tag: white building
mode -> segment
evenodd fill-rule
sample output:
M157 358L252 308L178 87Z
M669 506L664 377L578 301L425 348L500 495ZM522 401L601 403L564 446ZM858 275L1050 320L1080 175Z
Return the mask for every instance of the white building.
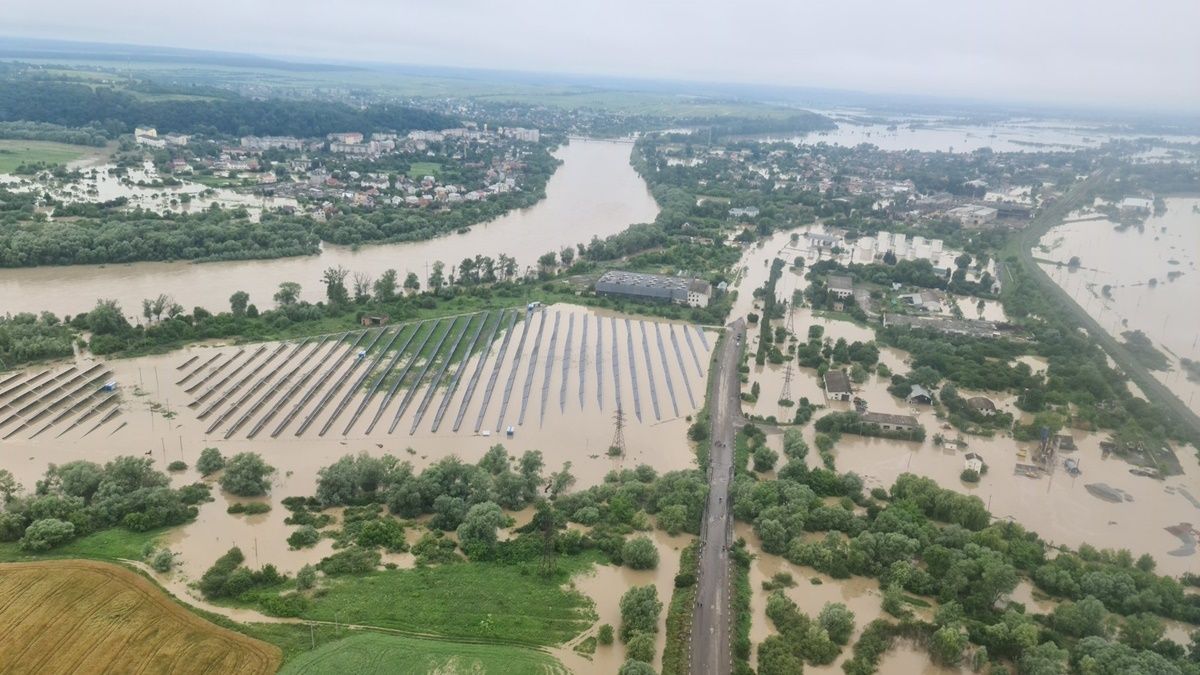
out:
M977 473L981 473L984 463L982 457L976 453L970 452L964 456L964 469L975 471Z
M1120 201L1119 209L1122 214L1149 214L1153 208L1153 201L1149 199L1128 197Z
M998 210L991 207L979 205L967 205L951 209L947 212L947 216L959 221L965 227L979 227L995 221L998 215Z

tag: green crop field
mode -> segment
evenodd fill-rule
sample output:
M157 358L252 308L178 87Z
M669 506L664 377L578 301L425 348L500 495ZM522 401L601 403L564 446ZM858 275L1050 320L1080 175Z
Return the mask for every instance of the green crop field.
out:
M581 594L563 588L560 581L546 581L518 566L486 563L444 565L430 568L378 572L333 583L302 617L306 619L367 625L419 634L436 634L453 638L535 646L560 644L574 637L587 628L594 619L588 599Z
M10 173L23 163L34 162L44 162L50 164L67 163L89 154L97 155L105 151L101 148L44 141L22 140L6 140L0 140L0 173Z
M500 675L555 675L568 673L566 669L552 656L536 650L509 646L473 644L373 633L362 633L328 644L292 660L280 671L280 675L340 675L347 672L362 675L390 675L438 673L445 675L461 673Z

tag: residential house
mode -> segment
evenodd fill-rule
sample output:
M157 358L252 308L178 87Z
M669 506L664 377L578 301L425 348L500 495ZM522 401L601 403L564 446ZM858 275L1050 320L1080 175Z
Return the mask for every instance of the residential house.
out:
M968 452L964 457L964 468L978 473L982 473L984 462L982 457L978 454L973 452Z

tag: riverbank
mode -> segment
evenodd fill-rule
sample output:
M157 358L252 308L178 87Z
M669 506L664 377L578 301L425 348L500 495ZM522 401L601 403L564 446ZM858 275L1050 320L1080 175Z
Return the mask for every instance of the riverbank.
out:
M555 154L564 162L546 184L546 198L535 205L471 227L468 231L419 242L351 247L324 245L319 255L300 258L202 263L150 262L114 265L22 268L0 270L0 297L5 298L5 312L76 314L90 310L98 298L115 299L129 313L136 311L143 299L165 294L186 308L200 306L216 312L228 306L230 296L238 290L250 293L250 301L265 309L281 282L290 281L301 284L300 299L315 302L323 298L322 272L338 266L377 278L387 269L395 269L401 281L410 273L416 274L424 288L434 262L441 261L451 268L466 257L508 255L515 258L518 274L536 268L538 256L622 231L633 223L652 222L660 210L648 188L629 164L630 144L604 141L573 141Z

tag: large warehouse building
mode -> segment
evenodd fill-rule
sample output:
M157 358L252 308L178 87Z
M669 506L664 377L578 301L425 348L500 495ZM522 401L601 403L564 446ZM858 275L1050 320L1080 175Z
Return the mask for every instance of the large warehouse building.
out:
M711 295L711 287L709 283L699 279L617 271L607 271L596 283L595 290L599 294L672 302L693 307L708 307Z

